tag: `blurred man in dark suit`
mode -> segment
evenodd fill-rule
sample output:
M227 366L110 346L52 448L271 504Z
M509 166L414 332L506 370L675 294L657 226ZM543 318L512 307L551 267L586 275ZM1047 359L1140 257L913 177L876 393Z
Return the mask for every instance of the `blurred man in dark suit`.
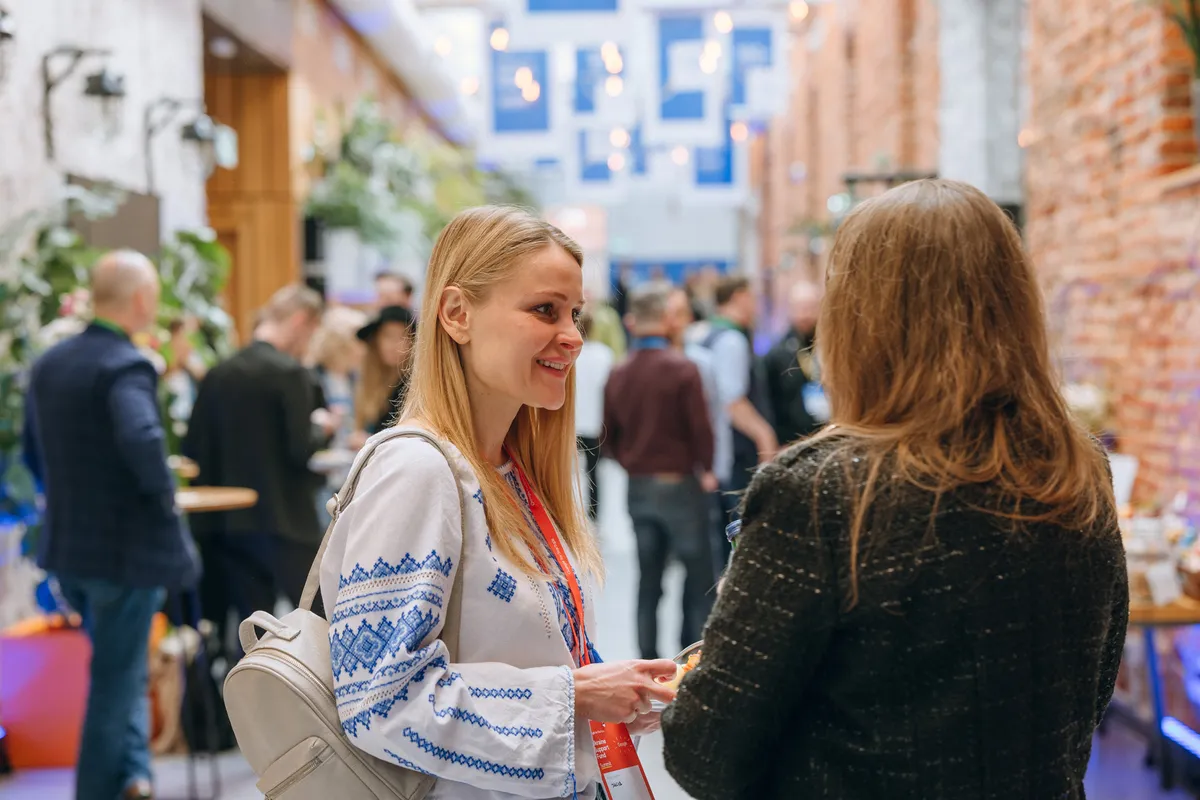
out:
M83 333L52 348L34 364L27 400L23 450L33 473L45 487L46 509L39 545L39 564L56 577L66 599L81 614L92 641L91 684L78 761L76 796L82 800L151 797L147 650L152 617L161 607L166 590L194 586L199 566L195 548L174 503L175 480L166 463L165 438L157 398L158 373L129 338L155 322L160 287L154 265L139 253L119 250L102 258L92 270L91 288L95 319Z
M338 418L325 410L316 378L300 361L320 321L324 301L317 293L299 284L278 290L263 310L254 341L208 373L200 385L183 449L200 467L196 485L249 487L258 492L258 504L248 509L204 514L193 521L205 565L205 578L200 588L204 616L216 623L223 635L229 608L235 609L240 620L258 609L272 610L280 593L296 605L322 534L312 497L321 480L308 466L313 455L327 444L338 425Z

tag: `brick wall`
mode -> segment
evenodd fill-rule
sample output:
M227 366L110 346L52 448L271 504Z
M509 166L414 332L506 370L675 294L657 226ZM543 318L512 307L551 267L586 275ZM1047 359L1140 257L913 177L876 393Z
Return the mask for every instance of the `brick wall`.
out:
M1200 172L1196 169L1189 96L1190 59L1175 28L1150 4L1121 0L1063 3L1048 0L1031 0L1028 72L1031 103L1027 151L1027 243L1044 278L1056 350L1068 379L1094 381L1109 390L1115 400L1116 428L1123 450L1139 456L1142 466L1134 499L1151 502L1167 499L1181 489L1195 490L1200 468L1200 284L1195 267L1200 238Z
M142 113L148 103L160 97L198 98L203 96L200 0L38 0L7 5L19 29L10 50L7 76L0 89L0 223L52 200L66 173L115 182L136 192L146 190ZM177 228L203 225L205 217L204 179L199 162L168 129L156 139L154 153L157 187L162 199L161 229L164 235ZM41 56L61 45L111 49L112 57L106 62L88 58L53 95L52 104L57 159L48 163L43 146ZM102 62L125 74L127 95L120 113L120 131L106 137L98 101L83 96L85 76L97 71Z
M820 258L809 256L809 238L794 231L801 223L828 221L827 198L847 190L843 178L846 172L873 172L903 169L935 170L938 162L938 28L935 0L894 0L855 10L850 4L811 6L809 16L794 28L791 71L792 82L787 113L774 121L768 142L770 201L764 208L767 266L792 265L791 274L815 274L820 268ZM861 193L873 192L875 187L862 186ZM785 287L789 279L778 282Z

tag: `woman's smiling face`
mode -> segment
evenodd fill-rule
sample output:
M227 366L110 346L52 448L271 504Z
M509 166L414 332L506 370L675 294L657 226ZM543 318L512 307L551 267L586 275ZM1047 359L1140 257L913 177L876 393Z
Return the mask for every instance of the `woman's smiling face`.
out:
M577 321L583 302L582 269L568 252L555 243L533 253L513 270L510 278L496 285L484 301L472 307L468 320L469 341L461 346L463 366L473 392L483 391L494 400L553 410L561 408L565 402L567 377L583 344Z

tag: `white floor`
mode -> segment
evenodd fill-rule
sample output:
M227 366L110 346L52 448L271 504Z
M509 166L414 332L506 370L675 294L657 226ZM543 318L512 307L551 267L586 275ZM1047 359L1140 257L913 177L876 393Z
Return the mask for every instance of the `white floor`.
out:
M608 579L598 605L600 624L596 645L604 658L609 661L636 658L635 609L637 566L633 536L625 505L626 483L621 469L613 463L601 462L601 510L600 531L608 572ZM5 800L69 800L73 796L70 770L37 770L21 772L0 782L0 799ZM173 758L156 761L156 793L159 800L209 800L214 797L209 783L210 771L205 762L198 768L196 794L190 793L186 759ZM245 762L234 752L218 759L221 800L247 800L263 797L255 788L256 777ZM674 568L668 574L660 624L660 654L678 653L682 572ZM640 752L657 800L683 800L688 797L668 776L662 763L661 738L657 734L642 741Z

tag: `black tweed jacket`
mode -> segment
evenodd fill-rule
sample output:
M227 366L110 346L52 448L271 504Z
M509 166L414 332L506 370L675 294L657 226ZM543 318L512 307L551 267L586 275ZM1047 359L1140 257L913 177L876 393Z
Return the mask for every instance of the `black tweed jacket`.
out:
M1127 572L1113 509L1090 531L1074 531L1050 524L1018 524L982 510L1000 502L989 486L963 488L941 498L887 481L867 518L859 556L859 600L848 609L850 510L845 486L862 481L860 458L836 454L828 441L791 448L757 474L745 498L743 531L721 596L706 628L704 655L664 717L667 768L679 783L699 800L838 798L844 800L1032 800L1081 798L1093 733L1112 695L1128 619Z

